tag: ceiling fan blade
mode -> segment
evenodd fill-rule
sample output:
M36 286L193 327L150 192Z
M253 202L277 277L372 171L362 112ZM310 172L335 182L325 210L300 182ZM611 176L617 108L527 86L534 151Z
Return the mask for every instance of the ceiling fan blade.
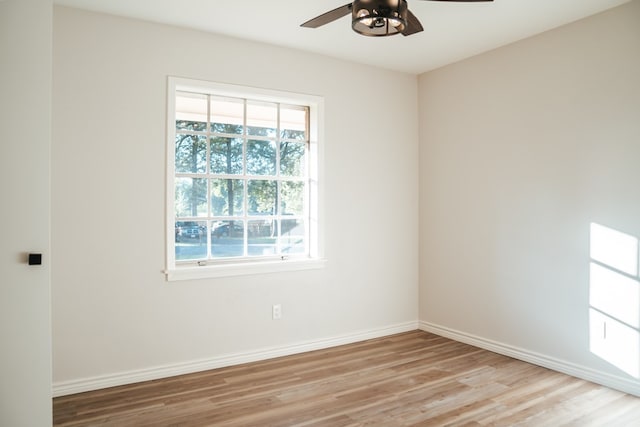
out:
M338 19L351 13L352 9L352 3L349 4L342 6L318 16L302 24L301 23L301 27L316 28L334 21Z
M407 36L423 31L423 27L417 17L409 10L407 12L407 24L402 34L405 36Z

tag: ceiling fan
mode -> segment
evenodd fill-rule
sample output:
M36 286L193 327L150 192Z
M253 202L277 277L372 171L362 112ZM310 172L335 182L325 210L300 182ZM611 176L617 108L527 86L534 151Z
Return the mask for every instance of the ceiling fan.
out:
M301 27L316 28L334 21L348 14L352 14L352 29L358 33L369 36L388 36L398 34L408 36L423 31L423 27L415 15L410 11L406 0L354 0L353 2L337 8L316 17L302 24ZM432 1L467 2L489 2L494 0L428 0Z

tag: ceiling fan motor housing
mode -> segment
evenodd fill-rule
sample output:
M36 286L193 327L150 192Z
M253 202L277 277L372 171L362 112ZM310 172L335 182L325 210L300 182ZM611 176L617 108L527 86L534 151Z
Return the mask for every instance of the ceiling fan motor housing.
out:
M353 30L361 34L369 36L385 36L399 34L407 27L408 6L406 0L354 0L352 4L352 26Z

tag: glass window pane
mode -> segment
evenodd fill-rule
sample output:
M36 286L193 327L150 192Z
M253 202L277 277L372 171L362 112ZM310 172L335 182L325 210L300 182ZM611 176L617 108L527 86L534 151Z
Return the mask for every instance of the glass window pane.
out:
M210 107L211 121L211 131L215 133L234 134L243 134L244 101L241 99L217 97L211 97Z
M281 208L280 215L297 215L299 216L304 214L304 197L305 183L301 181L283 181L281 184Z
M306 140L307 118L307 108L300 106L291 106L281 105L280 114L280 137L283 139L287 139Z
M176 92L176 127L178 130L201 131L206 131L207 115L207 96L202 94L196 94L184 92Z
M277 241L276 220L255 220L253 221L249 221L248 232L248 256L256 256L273 255L277 254Z
M274 141L249 140L247 143L247 174L252 175L275 175L276 171L276 146Z
M247 134L257 136L276 137L278 112L276 103L270 103L253 101L249 101L247 104Z
M285 176L290 176L301 177L305 176L306 170L305 164L306 152L306 143L290 142L290 141L280 143L280 173Z
M276 211L277 189L277 185L276 181L262 180L250 180L248 183L248 209L250 215L275 215Z
M243 140L238 138L215 137L211 139L211 173L218 174L243 174Z
M302 254L308 251L307 235L308 231L308 181L310 153L309 146L309 107L203 93L192 93L187 89L175 92L175 156L173 180L174 184L175 246L176 261L193 261L242 257L277 256L281 254Z
M175 142L175 165L176 173L206 173L206 136L177 134Z
M211 254L213 258L219 258L240 256L244 256L244 222L241 220L236 220L232 221L213 221L211 224Z
M286 254L297 254L306 252L305 240L306 232L305 222L301 219L282 219L281 224L281 234L280 241L281 253Z
M175 221L175 254L176 260L187 260L202 259L207 257L207 247L206 222L197 221Z
M175 217L200 217L207 216L207 179L185 178L175 178Z
M212 215L217 216L239 216L244 214L244 180L222 179L211 179L211 205Z

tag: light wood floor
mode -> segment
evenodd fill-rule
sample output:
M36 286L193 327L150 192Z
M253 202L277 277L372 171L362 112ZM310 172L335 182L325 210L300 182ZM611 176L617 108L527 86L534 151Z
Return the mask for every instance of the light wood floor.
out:
M640 426L640 399L604 387L421 331L416 331L335 348L199 373L62 397L54 399L54 426L328 426L332 427L367 426L578 426L629 427Z

